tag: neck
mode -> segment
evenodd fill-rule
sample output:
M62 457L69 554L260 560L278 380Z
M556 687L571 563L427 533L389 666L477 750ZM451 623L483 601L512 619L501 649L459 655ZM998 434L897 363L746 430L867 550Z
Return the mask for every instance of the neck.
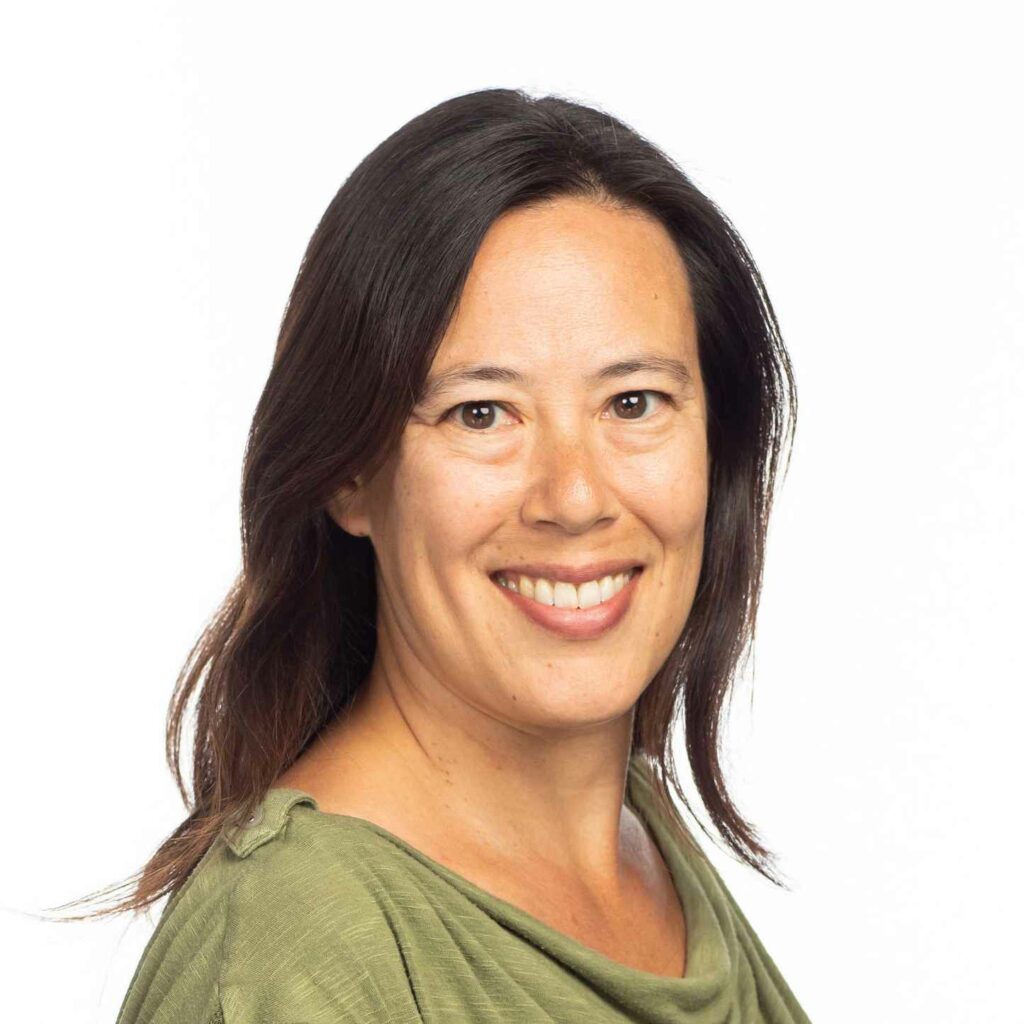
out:
M436 845L477 850L495 862L526 863L598 892L619 892L631 870L631 862L642 854L635 816L623 806L633 721L633 709L617 719L584 729L564 730L557 734L506 722L471 705L440 685L416 687L378 660L349 711L326 730L300 778L315 779L322 808L369 817L399 835L427 836Z

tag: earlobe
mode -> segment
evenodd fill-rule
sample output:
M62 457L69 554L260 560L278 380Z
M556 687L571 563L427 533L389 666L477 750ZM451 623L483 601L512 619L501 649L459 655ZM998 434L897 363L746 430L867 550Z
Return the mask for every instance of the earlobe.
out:
M337 525L351 535L361 537L369 535L369 528L363 507L363 499L364 493L358 476L354 482L346 482L327 504L328 513Z

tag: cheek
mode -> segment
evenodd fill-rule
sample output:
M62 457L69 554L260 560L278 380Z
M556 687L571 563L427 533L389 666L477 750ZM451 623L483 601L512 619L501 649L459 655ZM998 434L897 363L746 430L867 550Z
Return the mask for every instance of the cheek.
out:
M392 508L388 515L390 523L389 532L400 545L412 554L437 565L451 558L463 556L488 536L501 516L493 481L487 472L475 472L460 461L420 446L415 450L409 450L401 462L394 480Z
M678 448L661 451L657 456L624 463L620 479L622 501L658 535L667 546L690 544L695 534L702 535L708 496L707 461L703 450Z

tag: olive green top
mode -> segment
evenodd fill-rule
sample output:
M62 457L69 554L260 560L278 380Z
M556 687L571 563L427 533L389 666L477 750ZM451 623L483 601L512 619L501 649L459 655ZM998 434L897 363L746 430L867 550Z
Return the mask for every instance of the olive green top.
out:
M654 812L647 767L636 756L629 761L626 800L646 824L673 876L686 919L686 976L666 977L620 964L465 879L375 823L360 818L320 811L313 796L293 788L270 788L247 828L225 828L184 884L168 902L143 953L121 1007L116 1024L305 1024L527 1022L750 1024L810 1024L798 1002L710 862L678 843Z

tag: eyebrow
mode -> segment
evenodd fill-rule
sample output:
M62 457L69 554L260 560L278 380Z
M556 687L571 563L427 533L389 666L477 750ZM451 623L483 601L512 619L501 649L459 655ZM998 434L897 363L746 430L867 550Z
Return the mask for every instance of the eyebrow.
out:
M456 366L426 381L418 404L426 404L463 383L482 382L493 382L513 385L528 386L535 378L508 367L491 364L469 364ZM686 389L694 384L694 378L687 364L680 359L650 354L637 354L607 365L591 373L586 379L589 385L620 378L644 371L666 374Z

